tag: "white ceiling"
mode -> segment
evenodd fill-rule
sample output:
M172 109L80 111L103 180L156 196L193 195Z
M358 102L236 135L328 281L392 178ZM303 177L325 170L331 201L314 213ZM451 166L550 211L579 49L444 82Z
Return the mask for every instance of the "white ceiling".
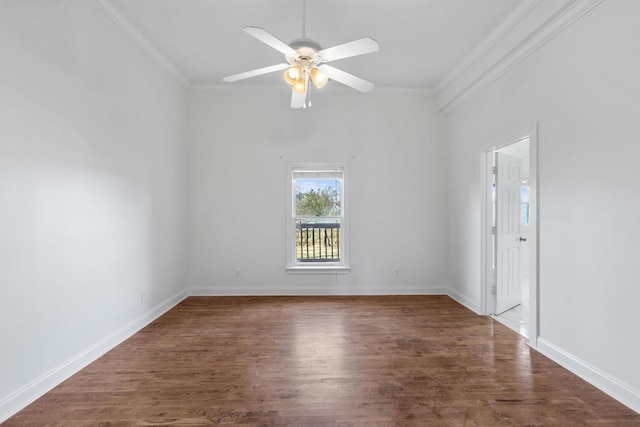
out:
M380 43L380 52L332 62L333 66L375 83L377 87L406 88L432 90L523 0L306 0L306 35L325 48L370 35ZM221 85L224 76L283 62L282 54L241 31L246 26L260 26L286 43L302 36L302 0L111 0L111 2L192 85ZM282 73L272 73L228 85L269 85L282 83Z

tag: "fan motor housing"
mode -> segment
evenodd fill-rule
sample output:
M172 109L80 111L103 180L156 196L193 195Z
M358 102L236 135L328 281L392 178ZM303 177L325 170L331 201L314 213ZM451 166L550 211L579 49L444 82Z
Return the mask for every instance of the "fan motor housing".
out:
M286 57L292 65L299 65L305 68L312 67L322 62L322 60L318 54L321 49L320 45L315 41L308 39L295 39L288 45L297 52L295 55Z
M316 53L322 49L321 47L316 41L308 39L300 38L301 39L296 39L289 43L289 46L295 50L299 50L301 48L310 48Z

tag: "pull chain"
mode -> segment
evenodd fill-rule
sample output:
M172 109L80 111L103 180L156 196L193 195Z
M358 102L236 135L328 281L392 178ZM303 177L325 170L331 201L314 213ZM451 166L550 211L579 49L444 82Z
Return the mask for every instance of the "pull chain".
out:
M303 104L302 108L306 109L307 107L311 107L311 100L310 94L311 90L310 83L310 76L306 74L306 88L307 88L305 96L305 101ZM302 38L306 40L306 0L302 0Z

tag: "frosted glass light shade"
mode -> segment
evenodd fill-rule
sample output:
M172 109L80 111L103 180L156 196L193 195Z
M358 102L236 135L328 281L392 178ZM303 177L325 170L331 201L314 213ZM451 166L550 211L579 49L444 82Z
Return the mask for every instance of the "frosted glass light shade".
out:
M300 76L293 85L293 90L299 93L305 93L306 91L306 79L304 76Z
M302 76L302 70L300 66L292 66L287 69L284 74L284 78L287 83L291 85L294 85L298 79Z
M310 73L311 80L312 80L315 86L319 89L323 87L328 81L328 77L324 72L317 68L313 68Z

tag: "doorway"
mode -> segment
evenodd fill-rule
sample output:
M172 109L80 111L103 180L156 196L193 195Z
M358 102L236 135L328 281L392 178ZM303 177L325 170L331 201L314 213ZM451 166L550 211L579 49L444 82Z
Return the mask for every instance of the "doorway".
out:
M482 256L483 267L482 294L483 313L491 316L496 320L529 339L529 346L536 347L538 332L537 235L537 125L526 134L519 137L506 138L482 146L483 199L482 214L483 233Z
M529 185L529 139L526 138L493 151L492 209L493 213L493 264L494 287L492 291L494 301L492 317L524 336L529 338L529 286L528 282L529 260L528 254L529 220L529 205L528 201Z

